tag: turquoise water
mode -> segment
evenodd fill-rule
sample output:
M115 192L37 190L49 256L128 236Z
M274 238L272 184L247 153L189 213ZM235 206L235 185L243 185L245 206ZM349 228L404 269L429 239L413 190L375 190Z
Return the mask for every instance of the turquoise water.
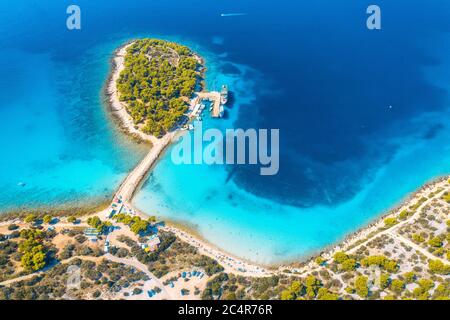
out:
M130 143L116 130L108 117L101 92L109 69L109 56L117 43L111 43L95 48L77 60L68 62L57 60L49 54L31 53L15 49L3 50L0 54L2 68L8 75L8 79L3 76L1 86L9 88L0 92L2 104L0 114L3 124L0 144L3 151L0 160L0 202L2 211L20 208L31 208L45 206L87 204L109 199L129 170L136 165L145 152L143 148Z
M222 166L190 165L175 165L170 158L170 149L151 174L147 182L134 200L135 205L151 215L156 214L187 225L198 230L205 239L235 255L266 264L278 263L304 257L317 252L343 238L350 233L370 222L390 208L398 204L408 195L430 179L450 172L450 147L447 142L450 136L450 126L445 126L431 139L424 141L421 136L407 136L391 140L388 144L401 145L390 161L376 168L370 178L363 182L364 187L349 200L335 205L318 205L306 208L295 207L265 198L258 197L240 187L231 179L229 170ZM230 117L226 120L217 120L205 117L202 128L218 128L222 130L233 127L239 109L251 106L255 98L250 94L258 83L263 82L259 73L245 66L234 64L223 58L218 59L204 53L207 57L209 71L207 75L209 87L213 87L218 83L227 83L237 98L233 110L228 110ZM450 115L448 111L440 113L429 113L412 121L416 127L430 128ZM448 77L442 69L436 71L431 68L427 72L447 84ZM232 66L240 71L238 75L223 75L220 71L224 65ZM376 145L384 143L372 137L368 143ZM274 183L279 183L274 176Z
M65 26L67 2L46 0L0 3L0 117L3 131L0 135L0 210L91 202L109 198L130 169L142 158L146 150L120 135L108 117L101 92L108 74L110 57L114 49L128 39L146 36L167 38L188 45L207 58L207 80L210 90L227 83L234 97L225 120L213 120L205 117L204 126L225 129L230 127L280 129L280 173L273 177L261 177L256 166L175 166L170 159L170 152L162 159L135 200L136 205L150 214L156 214L194 226L208 240L232 253L263 263L279 262L306 255L329 245L374 219L430 179L449 172L450 47L450 4L446 1L378 1L382 9L382 31L368 31L365 25L367 3L363 1L324 0L308 1L274 0L205 0L128 1L125 10L123 1L76 1L82 11L82 31L68 31ZM222 13L244 12L245 16L222 17Z

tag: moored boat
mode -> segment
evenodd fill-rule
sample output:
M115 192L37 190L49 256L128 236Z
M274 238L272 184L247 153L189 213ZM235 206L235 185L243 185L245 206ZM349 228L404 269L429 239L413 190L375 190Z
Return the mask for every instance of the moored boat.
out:
M224 105L226 105L228 101L228 89L227 85L223 85L220 93L221 100L221 104Z

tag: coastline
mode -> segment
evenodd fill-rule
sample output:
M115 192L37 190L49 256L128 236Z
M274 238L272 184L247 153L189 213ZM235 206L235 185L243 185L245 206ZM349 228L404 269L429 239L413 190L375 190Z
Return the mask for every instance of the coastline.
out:
M278 267L283 268L295 273L303 273L311 269L315 263L314 259L320 256L325 259L331 259L335 253L341 251L346 252L351 251L370 240L378 236L380 233L390 229L384 226L384 221L386 218L395 217L403 210L407 210L413 205L417 203L428 192L433 189L438 188L447 184L450 178L449 176L439 176L441 177L434 178L427 182L418 189L408 195L396 205L390 209L388 209L364 226L353 232L346 235L343 239L336 242L315 253L310 254L301 261L293 262L288 262ZM408 219L404 221L409 221Z
M124 130L125 133L138 140L149 143L153 146L157 145L159 143L156 137L146 134L136 128L131 117L128 113L124 104L119 99L116 84L121 72L125 69L124 60L127 48L136 40L130 40L123 45L116 49L110 62L111 66L111 71L104 90L106 95L110 112L115 118L119 120L120 127Z
M249 261L244 258L236 257L204 239L201 234L191 227L178 222L168 221L168 225L162 228L174 233L181 239L195 246L201 252L215 258L220 262L239 261L239 265L246 265L248 269L255 270L255 276L271 275L286 270L293 272L292 276L300 271L295 268L309 269L312 261L316 256L330 257L337 251L349 250L381 228L384 219L397 213L418 199L424 191L429 189L446 180L449 177L443 176L431 180L415 191L408 195L396 205L382 213L362 227L318 252L299 257L288 261L272 264L267 266ZM121 184L117 193L123 192L122 187L137 168L144 162L147 168L145 175L139 178L139 185L134 185L134 192L128 192L130 205L134 208L131 204L133 196L157 162L159 158L179 134L185 133L178 130L170 133L159 139L141 132L134 124L124 105L118 98L116 86L116 81L124 67L124 55L127 48L135 41L131 40L116 49L111 60L111 70L105 89L105 93L108 99L108 106L113 116L119 120L120 125L129 136L152 145L149 153L139 165L131 171L127 177ZM7 219L8 212L1 217ZM14 210L11 215L17 214L18 210ZM264 268L273 269L266 273ZM50 211L60 211L56 207ZM25 212L39 210L30 209ZM97 209L90 213L101 211ZM87 204L86 208L93 208ZM141 213L147 217L146 213Z

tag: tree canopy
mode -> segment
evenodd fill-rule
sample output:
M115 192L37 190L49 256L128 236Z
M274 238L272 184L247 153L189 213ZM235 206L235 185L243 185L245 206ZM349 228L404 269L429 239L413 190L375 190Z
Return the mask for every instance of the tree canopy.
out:
M126 103L127 110L136 124L142 124L142 131L160 137L175 126L182 118L188 109L188 100L193 95L201 73L198 72L199 62L193 52L188 48L179 44L162 40L152 39L142 39L134 42L127 50L125 57L125 67L116 83L120 100Z

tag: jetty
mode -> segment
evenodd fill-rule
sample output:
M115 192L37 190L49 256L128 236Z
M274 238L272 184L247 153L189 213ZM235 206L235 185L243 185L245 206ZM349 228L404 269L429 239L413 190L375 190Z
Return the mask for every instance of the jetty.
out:
M136 191L144 180L148 172L149 172L153 165L166 148L168 147L175 138L177 132L172 132L167 134L160 139L155 139L152 146L150 151L145 157L134 169L126 178L122 184L119 188L115 196L120 199L125 203L130 202Z
M221 96L219 92L218 92L212 91L214 92L202 92L198 93L198 98L201 100L208 100L212 102L213 103L212 116L214 118L218 118L222 117L223 112L223 108L221 104Z
M171 143L175 138L178 132L174 131L166 134L165 136L159 139L152 137L151 141L153 145L151 149L144 159L142 160L126 178L115 195L115 197L119 198L126 203L131 202L133 196L158 158L162 153ZM213 91L211 92L199 92L195 98L191 102L191 117L199 116L201 110L201 106L200 102L203 100L210 100L213 104L211 113L213 118L219 118L223 116L222 96L220 92Z

